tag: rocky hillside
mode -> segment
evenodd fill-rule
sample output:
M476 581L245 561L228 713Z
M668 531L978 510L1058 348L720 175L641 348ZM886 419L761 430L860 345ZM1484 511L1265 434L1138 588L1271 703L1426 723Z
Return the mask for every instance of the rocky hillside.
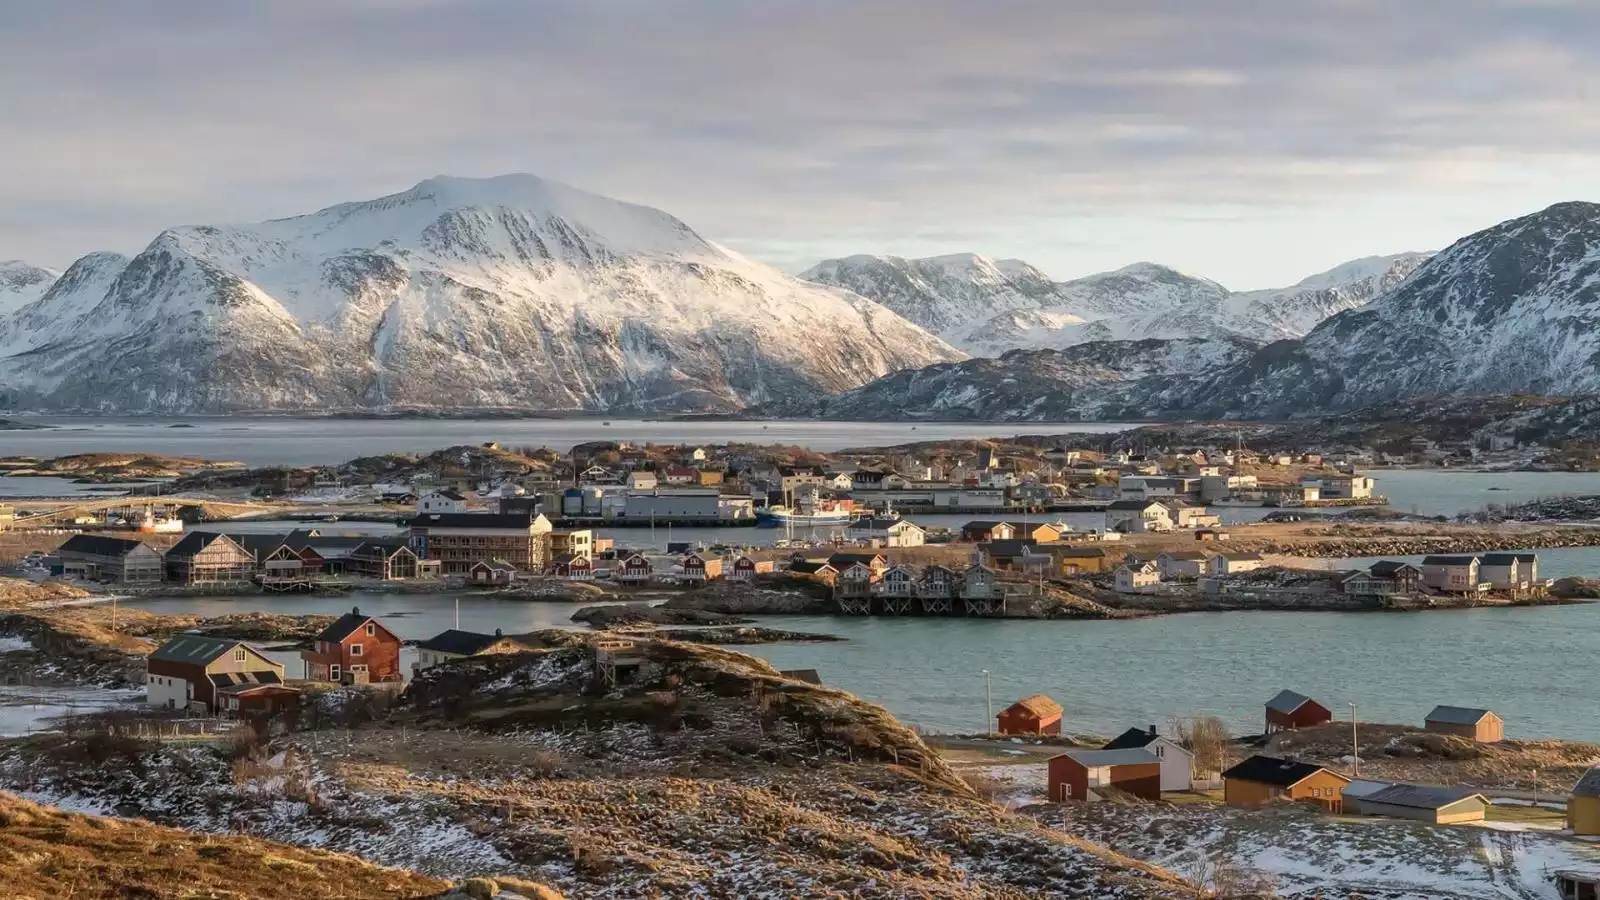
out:
M37 300L0 319L0 400L13 407L175 413L271 410L506 407L526 409L651 412L732 410L751 403L846 390L899 369L958 359L962 354L892 312L858 295L799 281L709 242L667 213L594 195L526 174L480 180L437 177L399 194L253 225L180 227L164 232L132 260L101 252L80 259Z
M59 273L16 260L0 260L0 316L8 315L41 297L57 278Z
M1356 260L1283 289L1234 293L1216 282L1148 262L1071 281L1055 282L1038 269L1018 260L994 260L970 253L922 259L864 256L824 261L800 276L814 282L845 288L870 298L976 356L998 356L1012 349L1062 348L1089 341L1194 338L1246 339L1258 343L1302 336L1331 314L1361 306L1404 280L1428 258L1421 253Z

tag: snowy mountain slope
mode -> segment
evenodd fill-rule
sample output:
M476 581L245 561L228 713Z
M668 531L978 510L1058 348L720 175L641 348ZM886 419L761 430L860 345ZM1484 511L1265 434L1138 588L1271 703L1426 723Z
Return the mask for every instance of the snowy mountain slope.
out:
M31 265L19 260L0 260L0 316L8 315L21 307L39 299L60 274L51 270Z
M727 410L788 396L843 391L902 368L958 359L962 354L882 307L858 296L796 280L713 244L665 212L604 198L527 174L486 179L434 178L400 194L253 225L181 227L164 232L131 261L98 254L79 260L50 292L0 324L0 379L14 405L175 412L245 409L349 409L399 406L661 411Z
M1330 314L1362 305L1398 283L1427 258L1422 254L1377 257L1348 263L1284 289L1235 293L1215 282L1148 262L1067 282L1053 282L1039 270L1021 262L966 254L928 259L858 256L826 261L801 274L805 279L849 289L875 300L976 356L997 356L1011 349L1061 348L1089 341L1158 338L1244 338L1261 342L1301 336Z

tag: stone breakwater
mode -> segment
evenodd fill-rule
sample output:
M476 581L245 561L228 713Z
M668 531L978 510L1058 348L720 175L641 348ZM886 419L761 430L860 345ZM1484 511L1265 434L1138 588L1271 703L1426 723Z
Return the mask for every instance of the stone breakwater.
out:
M1393 535L1336 537L1288 540L1242 541L1230 544L1226 549L1258 552L1263 554L1307 558L1330 558L1422 555L1490 552L1517 549L1543 549L1600 546L1600 527L1533 530L1508 530L1486 529L1480 532L1406 536Z

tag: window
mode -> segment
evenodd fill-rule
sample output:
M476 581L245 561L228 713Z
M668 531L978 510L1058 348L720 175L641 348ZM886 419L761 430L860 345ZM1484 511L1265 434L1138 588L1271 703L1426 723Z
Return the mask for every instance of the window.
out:
M375 636L375 624L371 623L365 624L365 634L368 636Z
M350 655L353 657L363 656L363 644L352 644L350 648Z
M1154 755L1159 759L1164 758L1164 746L1160 744L1156 744L1154 748Z
M242 647L237 647L234 652L234 657L235 661L242 662L246 661L246 650Z

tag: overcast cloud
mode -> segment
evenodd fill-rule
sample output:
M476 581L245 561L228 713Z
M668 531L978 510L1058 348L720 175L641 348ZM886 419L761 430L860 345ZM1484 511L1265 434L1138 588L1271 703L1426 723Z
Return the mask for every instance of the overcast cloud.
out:
M709 237L787 268L854 251L918 255L965 250L1025 258L1062 278L1151 258L1243 288L1282 284L1356 255L1434 248L1475 229L1565 199L1600 199L1600 5L1590 0L556 0L544 2L417 0L280 0L252 5L198 0L0 0L0 254L60 267L93 248L135 251L168 224L272 218L400 190L432 175L528 171L671 211Z

